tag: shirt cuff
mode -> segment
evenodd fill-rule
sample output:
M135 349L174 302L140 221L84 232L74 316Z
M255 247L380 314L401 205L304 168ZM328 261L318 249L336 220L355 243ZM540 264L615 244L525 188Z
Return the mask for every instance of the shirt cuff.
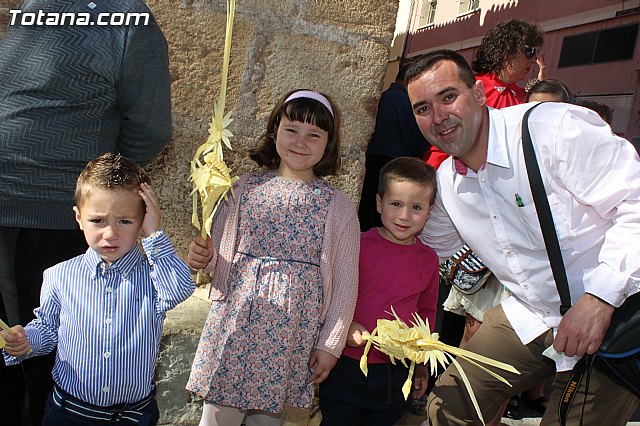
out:
M162 230L158 230L148 237L144 238L142 241L143 248L148 258L151 263L160 258L174 254L174 250L168 237Z
M31 351L24 355L20 357L16 357L8 354L3 349L2 353L4 360L6 366L11 366L19 364L23 361L32 357L41 346L41 340L35 330L26 327L24 330L27 339L31 348Z
M622 305L627 298L640 291L640 279L632 277L627 277L602 262L594 271L591 280L585 284L585 292L589 293L597 297L615 307Z

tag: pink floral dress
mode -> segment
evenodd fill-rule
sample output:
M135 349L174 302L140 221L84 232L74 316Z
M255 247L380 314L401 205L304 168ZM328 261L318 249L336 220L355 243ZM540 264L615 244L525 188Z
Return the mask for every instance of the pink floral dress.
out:
M236 250L230 277L229 292L225 300L213 302L200 339L187 388L211 402L244 410L257 409L277 413L282 411L285 404L297 407L311 407L314 386L305 384L310 374L308 362L313 352L319 332L323 293L320 263L324 230L333 188L323 180L296 182L280 178L270 172L252 175L248 180L240 201L240 218Z

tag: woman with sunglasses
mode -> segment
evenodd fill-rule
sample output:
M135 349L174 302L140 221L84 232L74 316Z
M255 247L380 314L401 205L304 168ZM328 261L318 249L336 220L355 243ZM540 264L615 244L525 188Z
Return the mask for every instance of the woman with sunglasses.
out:
M524 89L516 84L526 78L533 65L537 62L539 69L538 78L542 80L544 76L544 64L538 50L543 45L543 32L536 24L515 19L500 22L485 35L481 44L476 51L472 66L478 80L483 82L487 99L486 104L491 107L498 108L524 103L526 96Z

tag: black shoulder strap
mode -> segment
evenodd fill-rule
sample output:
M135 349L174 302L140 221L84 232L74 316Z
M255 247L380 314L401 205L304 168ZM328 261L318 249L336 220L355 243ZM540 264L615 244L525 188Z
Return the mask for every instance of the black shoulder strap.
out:
M549 260L558 292L561 300L560 312L563 316L571 306L570 293L566 273L551 211L537 161L534 148L529 130L528 121L529 115L539 104L531 108L525 113L522 123L522 140L524 157L531 189ZM558 409L558 415L561 426L567 426L568 413L573 401L576 392L585 373L586 373L585 396L582 407L583 411L585 406L593 357L587 356L578 362L573 371L570 379L562 394ZM582 426L583 413L580 418L580 426Z
M526 166L532 194L552 271L561 302L560 312L563 316L571 306L571 300L567 277L551 211L538 165L534 148L529 130L528 119L530 114L540 103L527 110L522 121L522 140L524 156Z

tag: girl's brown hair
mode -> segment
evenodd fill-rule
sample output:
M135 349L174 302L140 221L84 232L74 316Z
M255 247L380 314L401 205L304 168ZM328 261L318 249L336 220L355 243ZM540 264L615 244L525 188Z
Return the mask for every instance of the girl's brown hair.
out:
M328 100L333 110L333 114L321 103L314 99L303 97L296 98L285 103L286 98L302 89L297 89L286 94L277 102L268 120L266 133L261 136L256 146L249 151L250 158L260 165L270 169L277 169L280 164L280 158L276 150L275 137L279 125L283 116L289 120L312 124L328 132L328 141L322 158L313 168L314 174L320 177L337 174L341 164L340 139L339 131L340 127L340 116L338 108L330 97L322 93L318 92Z

